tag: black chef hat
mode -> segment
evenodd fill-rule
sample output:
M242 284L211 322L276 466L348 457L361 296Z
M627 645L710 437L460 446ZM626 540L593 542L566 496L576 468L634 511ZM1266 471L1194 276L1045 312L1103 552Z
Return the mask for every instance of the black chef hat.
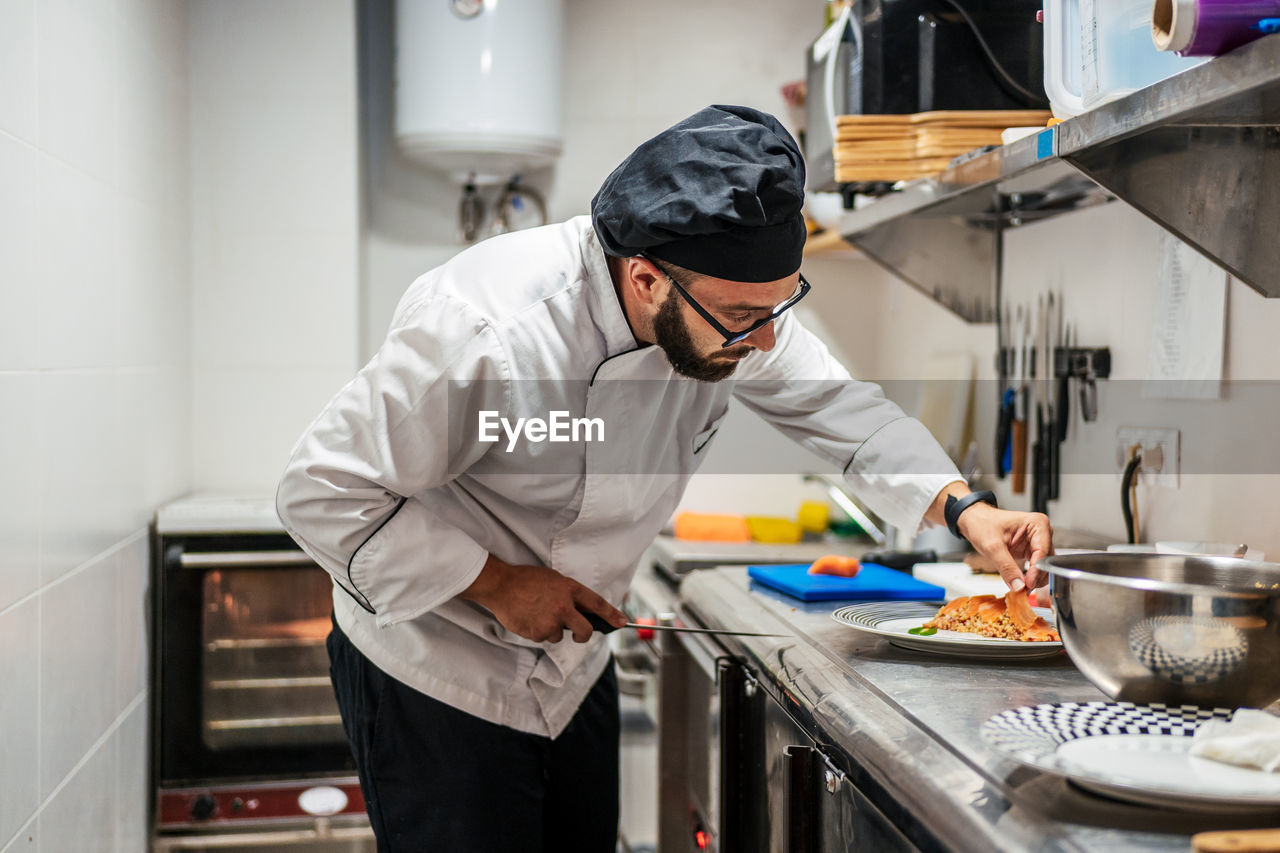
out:
M805 174L801 151L787 130L771 115L743 106L709 106L642 144L610 174L592 201L592 223L606 253L624 258L644 253L711 277L747 282L770 282L786 277L799 270L806 233L801 212Z

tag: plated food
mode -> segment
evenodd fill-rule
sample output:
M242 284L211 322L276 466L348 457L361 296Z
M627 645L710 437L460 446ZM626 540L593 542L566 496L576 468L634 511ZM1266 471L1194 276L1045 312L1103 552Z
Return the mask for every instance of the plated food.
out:
M929 621L937 615L941 602L899 601L873 601L839 608L831 615L834 620L861 632L882 637L893 645L912 650L947 656L991 660L1027 660L1051 657L1062 652L1062 643L1058 641L1027 642L927 627ZM1053 612L1042 609L1032 612L1052 626Z
M1033 610L1026 590L1016 592L1011 591L1001 598L991 595L966 596L954 599L942 607L923 627L980 635L986 637L1024 642L1060 642L1060 636L1047 621Z

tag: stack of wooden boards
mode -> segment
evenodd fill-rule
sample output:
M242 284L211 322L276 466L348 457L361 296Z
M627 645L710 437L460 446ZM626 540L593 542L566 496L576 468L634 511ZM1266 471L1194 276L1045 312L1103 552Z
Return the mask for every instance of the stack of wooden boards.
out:
M835 180L841 183L907 180L942 172L954 157L984 146L1001 144L1001 132L1010 127L1044 126L1051 116L1048 111L1026 110L954 110L898 115L846 115L837 117L836 145L834 150Z

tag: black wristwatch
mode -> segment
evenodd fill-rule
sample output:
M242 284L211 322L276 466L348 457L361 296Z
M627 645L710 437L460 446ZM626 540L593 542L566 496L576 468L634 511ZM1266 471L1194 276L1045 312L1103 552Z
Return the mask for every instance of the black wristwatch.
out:
M944 517L949 531L958 538L964 538L958 529L958 521L962 513L975 503L984 502L994 507L998 506L994 493L988 490L984 490L971 493L958 499L953 495L948 495L944 510Z

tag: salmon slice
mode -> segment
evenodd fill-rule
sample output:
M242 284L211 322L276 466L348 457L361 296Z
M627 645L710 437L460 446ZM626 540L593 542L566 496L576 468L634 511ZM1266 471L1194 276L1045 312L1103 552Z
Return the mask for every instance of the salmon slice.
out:
M808 574L825 574L849 578L855 577L860 571L860 562L855 558L838 555L826 555L821 557L812 564L808 570Z
M983 606L991 603L997 600L994 595L980 595L968 597L966 606L960 615L964 618L968 618L977 615Z
M1036 641L1050 641L1057 642L1061 639L1057 632L1042 618L1037 617L1035 621L1024 633L1024 637L1029 640Z
M985 636L1026 641L1060 641L1059 634L1043 619L1036 615L1029 604L1026 590L1016 593L1010 592L1003 597L984 595L956 598L945 604L925 626L978 634Z
M1017 592L1011 591L1005 595L1005 600L1008 604L1008 611L1010 619L1019 631L1024 632L1034 624L1037 618L1029 603L1027 591L1024 589Z
M991 601L985 602L979 606L976 616L980 621L989 623L999 621L1008 608L1004 599L996 599L993 597Z
M960 611L967 609L969 602L969 597L962 597L953 599L945 604L934 618L937 618L954 615L959 615Z

